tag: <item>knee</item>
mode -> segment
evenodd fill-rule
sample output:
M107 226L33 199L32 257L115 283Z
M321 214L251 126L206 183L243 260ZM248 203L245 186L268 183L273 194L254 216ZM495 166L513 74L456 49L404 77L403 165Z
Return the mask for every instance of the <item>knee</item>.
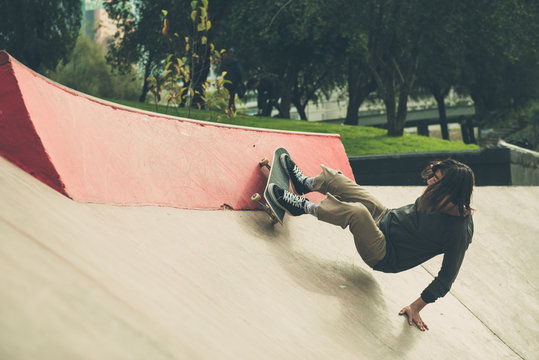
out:
M321 164L322 172L314 179L313 186L313 190L320 192L324 194L329 193L334 193L336 188L338 187L339 179L341 177L343 177L342 172L329 168Z
M344 217L343 222L343 228L349 226L351 231L354 233L359 229L363 228L370 220L369 218L372 218L367 208L363 204L359 203L341 203L344 204L341 214Z
M358 220L362 220L366 218L371 217L371 215L366 206L361 203L350 203L349 205L351 208L351 212L350 210L351 216L352 218Z

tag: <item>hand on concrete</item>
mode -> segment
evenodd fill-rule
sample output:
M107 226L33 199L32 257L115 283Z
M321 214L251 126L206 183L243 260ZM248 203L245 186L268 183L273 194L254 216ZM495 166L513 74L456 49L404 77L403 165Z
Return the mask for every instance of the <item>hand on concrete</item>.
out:
M420 330L423 331L428 330L428 327L426 323L424 323L419 313L426 304L420 297L416 301L408 306L405 306L399 313L399 315L406 315L410 326L412 326L414 322Z

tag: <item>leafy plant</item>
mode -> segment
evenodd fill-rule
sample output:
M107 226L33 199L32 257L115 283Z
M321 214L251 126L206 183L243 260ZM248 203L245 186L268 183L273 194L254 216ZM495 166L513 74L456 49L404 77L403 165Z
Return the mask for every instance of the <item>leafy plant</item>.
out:
M208 32L212 26L208 16L208 0L193 0L190 4L191 8L190 17L192 28L190 36L181 37L178 33L169 34L171 25L168 18L168 10L162 10L164 17L162 32L173 46L174 50L166 59L165 71L163 75L164 81L163 88L167 95L167 108L172 103L176 109L181 106L187 108L189 118L193 105L200 109L203 103L208 100L206 93L211 88L211 83L202 76L208 76L202 67L209 66L205 60L209 58L209 64L213 65L219 62L222 54L226 50L217 51L214 45L208 39ZM224 81L221 76L217 81L216 91L219 93L224 90L222 86Z
M156 108L156 111L158 111L158 104L161 100L161 93L162 89L161 85L157 79L156 77L149 77L146 79L149 84L149 89L148 89L152 94L154 96L154 100Z
M220 111L225 109L225 112L228 112L228 90L224 88L224 84L229 81L224 79L224 75L221 75L215 82L209 79L203 84L204 90L204 96L203 98L206 104L206 107L210 110L216 110ZM215 89L211 90L214 85Z

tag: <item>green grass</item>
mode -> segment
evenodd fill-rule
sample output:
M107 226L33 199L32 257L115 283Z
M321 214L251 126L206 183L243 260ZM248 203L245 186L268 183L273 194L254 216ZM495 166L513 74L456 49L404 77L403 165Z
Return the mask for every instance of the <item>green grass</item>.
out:
M348 156L375 154L403 153L437 151L459 151L480 149L477 145L471 144L467 145L460 141L448 141L437 138L406 134L401 137L387 137L387 130L361 126L352 126L318 122L310 122L297 120L279 119L243 115L239 115L235 118L229 120L222 112L198 110L192 109L190 118L199 120L251 127L294 131L339 134ZM120 104L148 111L156 112L156 106L152 104L134 102L130 101L109 100ZM169 107L168 114L174 116L187 117L187 109L174 109ZM165 114L166 107L160 105L157 112Z

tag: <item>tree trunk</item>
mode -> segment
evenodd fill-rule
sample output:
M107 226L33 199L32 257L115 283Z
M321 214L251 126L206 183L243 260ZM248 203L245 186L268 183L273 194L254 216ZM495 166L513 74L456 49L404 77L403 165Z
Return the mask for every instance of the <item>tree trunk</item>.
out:
M308 99L304 104L302 104L301 99L301 93L296 84L292 92L292 97L291 101L292 103L295 107L299 115L301 120L308 120L305 109L308 103Z
M205 94L203 85L206 81L210 71L210 63L209 52L207 56L198 64L194 78L193 77L194 82L193 87L194 93L191 104L194 108L201 109L205 109L205 99L204 101Z
M295 67L290 64L289 65L286 72L284 77L283 88L281 97L280 108L281 110L280 117L290 119L290 111L292 100L292 90L297 81L298 72Z
M280 104L280 112L279 117L283 118L290 119L290 115L291 101L290 89L286 85L283 89Z
M360 97L360 75L358 63L349 58L348 71L348 99L347 112L344 124L349 125L358 125L358 114L359 108L363 100Z
M386 109L388 136L395 137L403 136L404 130L404 124L407 113L407 102L408 96L413 86L415 80L415 76L418 66L418 53L414 50L413 60L407 73L403 74L394 58L391 66L385 66L385 70L383 78L378 72L373 57L369 58L368 64L371 70L373 76L378 86L379 91L382 95ZM399 93L398 107L395 99L396 93L396 85L399 81L398 93Z
M470 142L469 135L466 122L464 118L461 118L459 122L460 122L461 130L461 134L462 140L464 143L465 144L469 144Z
M141 93L139 97L138 102L143 103L145 102L147 93L149 89L149 85L147 79L150 75L151 71L151 67L153 58L152 54L150 53L147 60L145 65L144 74L143 85Z
M390 83L391 93L393 94L387 94L386 98L393 103L393 112L395 112L394 106L395 102L395 86L397 75L399 76L400 81L398 107L397 112L393 123L388 123L388 135L396 137L403 136L404 130L404 125L407 114L407 104L408 96L413 86L418 66L418 53L416 48L413 53L412 62L407 72L403 74L395 60L393 59L394 66L391 72L388 83Z
M300 116L300 119L303 120L308 120L305 110L306 109L306 105L303 105L294 101L293 103L296 108L297 111Z
M360 64L354 59L350 59L348 69L348 98L347 112L344 124L349 125L358 125L359 118L358 117L358 112L361 105L371 92L375 91L377 86L375 81L371 78L367 81L364 80L369 79L369 75L362 70L362 66L367 66L364 64Z
M419 135L428 137L429 135L429 131L428 122L426 121L421 121L423 122L419 122L417 126L417 134Z
M407 114L407 103L409 91L408 90L408 86L404 84L401 88L399 92L399 98L396 118L395 125L394 134L397 134L391 136L403 136L404 130L404 126Z
M384 102L386 109L387 124L388 130L388 135L393 137L402 136L402 133L399 133L397 127L397 120L395 96L395 91L393 78L389 80L386 85L386 95L384 98Z
M477 143L477 141L475 137L474 130L473 120L469 118L462 117L460 121L462 139L465 144Z
M446 140L449 140L449 135L448 128L446 111L444 99L445 96L440 92L442 91L433 91L433 95L437 103L441 130L442 138Z
M403 136L403 131L398 129L397 111L395 97L396 69L392 67L388 69L383 79L377 69L372 57L368 63L368 64L375 80L378 86L379 91L382 96L385 105L387 122L387 132L388 136L394 137Z

